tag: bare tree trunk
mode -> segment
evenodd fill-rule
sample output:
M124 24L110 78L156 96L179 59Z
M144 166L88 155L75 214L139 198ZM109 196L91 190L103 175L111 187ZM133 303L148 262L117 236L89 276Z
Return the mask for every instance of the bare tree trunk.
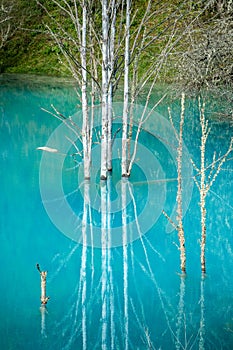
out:
M201 278L200 287L200 299L199 303L200 307L200 321L199 338L199 350L204 350L205 348L205 297L204 293L205 289L205 280L202 274Z
M41 315L41 334L43 338L47 338L46 329L46 318L47 310L45 305L41 305L40 309Z
M116 21L116 11L117 7L116 2L117 1L113 0L111 2L111 25L110 29L109 48L109 75L108 79L109 81L108 102L108 132L107 153L107 167L108 171L112 171L112 117L113 110L112 112L113 105L112 107L113 99L113 91L114 83L113 85L114 73L114 53L115 43Z
M88 214L90 202L89 186L89 182L85 180L84 185L84 200L83 207L82 230L82 249L81 272L81 278L82 294L81 298L82 316L82 345L83 345L82 349L85 350L87 349L87 310L86 305L87 299L86 301L87 287L87 236L87 232Z
M130 53L130 22L131 4L131 0L126 0L126 25L125 32L126 30L125 41L125 52L124 75L124 103L123 107L122 128L122 176L127 178L128 174L127 147L128 129L128 125L129 103L129 75Z
M89 142L90 130L88 110L87 87L87 68L86 47L87 25L87 9L86 0L83 0L82 7L82 42L80 55L81 57L81 61L82 69L81 67L82 75L82 110L83 114L82 137L83 149L84 171L84 179L90 179L90 156L91 158L89 147Z
M101 148L101 180L107 180L107 157L108 135L108 66L109 62L108 51L108 32L109 28L108 7L108 0L102 0L102 125Z
M115 324L114 320L115 312L115 307L114 302L115 304L114 291L113 272L112 268L114 261L112 260L111 241L111 233L112 235L111 226L111 196L112 182L112 178L113 177L109 176L107 182L107 238L108 236L107 243L108 247L107 251L108 271L108 280L109 298L110 328L110 342L111 350L115 350L116 346L115 341Z

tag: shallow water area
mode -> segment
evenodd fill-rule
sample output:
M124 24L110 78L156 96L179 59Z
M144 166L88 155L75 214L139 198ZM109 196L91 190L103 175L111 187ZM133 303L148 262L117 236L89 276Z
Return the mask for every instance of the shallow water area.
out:
M193 180L194 171L189 158L199 165L200 159L200 130L197 101L186 100L184 135L185 146L183 170L184 216L184 227L186 239L187 277L181 277L177 234L162 213L163 209L175 220L176 210L177 171L174 132L168 121L167 106L161 106L143 127L139 140L139 147L131 177L123 182L120 176L120 131L114 142L113 172L105 184L99 182L99 167L100 151L97 121L91 182L85 184L82 175L82 162L73 156L75 150L70 140L73 134L63 130L61 122L44 111L53 105L65 116L76 116L76 123L81 123L80 108L73 81L23 76L1 75L0 80L0 172L1 176L0 221L1 271L0 350L18 349L233 349L233 209L231 199L233 195L233 168L232 153L228 158L207 196L207 229L206 253L207 275L202 278L200 263L200 221L199 192ZM206 149L206 162L211 164L214 151L220 156L226 152L233 130L231 122L218 123L215 119L211 124L211 130ZM47 294L51 297L45 309L40 307L40 276L36 268L37 263L48 272L47 283ZM174 118L175 128L179 126L180 101L173 101L170 106ZM58 154L46 153L35 148L45 145L59 149ZM135 111L134 136L137 130L137 121L141 114L143 100ZM120 120L116 118L114 126L116 132L120 127ZM114 105L119 116L121 105L119 101ZM60 138L61 130L65 138Z

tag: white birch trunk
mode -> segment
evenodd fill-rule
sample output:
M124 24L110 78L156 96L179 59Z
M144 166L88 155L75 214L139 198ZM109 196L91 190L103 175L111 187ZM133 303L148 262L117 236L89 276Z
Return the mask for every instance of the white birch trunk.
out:
M43 305L40 307L41 317L41 334L43 338L47 338L46 329L46 316L47 310L45 305Z
M177 214L178 228L178 232L180 256L180 266L182 273L186 274L186 259L185 240L183 224L183 220L182 199L182 165L183 143L183 131L184 119L184 115L185 105L184 107L185 100L185 96L186 95L182 94L181 106L180 125L179 135L178 139L177 162L178 184L177 191L177 195L176 199L177 205Z
M46 271L42 271L41 274L41 301L44 305L45 302L44 302L46 299L46 279L47 273Z
M113 99L113 82L114 76L113 78L114 62L114 51L115 43L116 21L116 5L115 0L112 0L111 5L112 15L111 28L109 44L109 74L108 78L109 82L108 101L108 121L107 152L107 167L108 171L112 171L112 117L113 119L112 111L113 105L112 107Z
M102 125L101 148L101 180L106 180L107 176L107 153L108 131L108 62L108 31L109 27L108 14L108 0L102 0Z
M46 285L47 271L42 271L40 272L41 280L41 303L42 305L46 305L49 299L48 295L47 297L46 294Z
M83 116L82 135L83 151L84 173L84 179L90 179L90 158L91 156L89 146L89 141L90 129L88 111L87 87L87 70L86 72L87 66L86 48L87 44L86 42L87 32L87 7L86 0L83 0L82 7L82 43L80 53L81 58L82 74L82 108Z
M128 120L129 88L129 74L130 52L130 16L131 4L131 0L126 0L126 25L125 32L126 30L125 43L125 52L124 75L124 102L123 106L122 129L122 176L127 178L128 174L128 169L127 146Z

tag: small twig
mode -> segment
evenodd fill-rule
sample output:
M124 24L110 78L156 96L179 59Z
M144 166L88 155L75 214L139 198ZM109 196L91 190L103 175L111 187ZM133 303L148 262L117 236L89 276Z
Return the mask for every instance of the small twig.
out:
M174 229L178 230L178 227L170 217L165 211L166 210L162 210L163 215L165 216L170 223L174 228Z

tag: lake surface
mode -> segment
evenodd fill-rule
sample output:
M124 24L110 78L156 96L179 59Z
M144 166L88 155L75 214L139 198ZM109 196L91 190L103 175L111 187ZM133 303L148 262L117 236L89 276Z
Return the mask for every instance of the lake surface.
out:
M206 206L207 213L206 276L202 278L200 262L200 240L201 236L199 192L193 178L195 174L190 159L200 166L200 133L198 103L195 99L186 101L184 133L183 190L184 228L186 238L187 276L181 278L177 233L162 213L163 209L176 221L176 192L177 188L176 141L168 116L166 103L161 104L143 126L143 130L139 138L138 151L130 180L122 181L120 175L120 118L116 118L113 127L117 134L113 150L113 172L105 185L99 182L99 164L100 152L98 131L100 110L96 107L95 143L93 150L92 179L90 183L83 182L81 161L71 140L74 134L58 120L41 109L50 109L53 104L58 111L80 123L80 112L73 82L48 78L2 75L0 79L0 163L1 185L0 208L0 263L1 269L0 350L19 349L189 349L233 349L233 341L233 162L231 153L208 194ZM230 121L220 122L215 118L210 121L211 129L206 147L206 165L211 164L213 155L216 150L216 159L226 152L233 133L233 126ZM40 304L40 276L36 268L38 262L42 270L47 270L47 294L51 297L45 309ZM176 100L170 104L175 126L179 128L180 101ZM134 136L137 131L137 122L143 112L143 97L135 110ZM35 149L45 145L58 149L57 153L48 153ZM120 99L114 106L116 115L120 116L121 104ZM155 102L162 91L158 91L154 97ZM211 118L207 105L206 115Z

